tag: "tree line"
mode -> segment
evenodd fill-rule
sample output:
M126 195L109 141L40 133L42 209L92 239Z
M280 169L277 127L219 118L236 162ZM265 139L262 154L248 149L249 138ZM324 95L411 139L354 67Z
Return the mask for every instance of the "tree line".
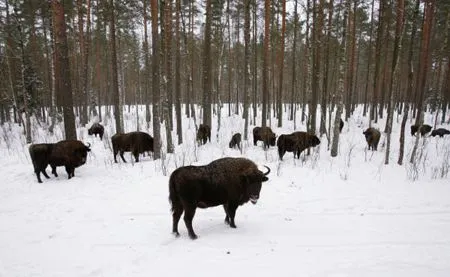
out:
M51 132L55 123L64 119L66 139L76 139L75 118L84 127L94 115L101 121L105 116L114 115L116 131L123 132L123 106L145 105L146 126L137 126L143 129L152 126L155 146L155 158L160 158L161 126L165 126L167 152L173 152L173 142L183 143L181 116L199 118L211 127L212 113L240 114L245 120L244 139L248 138L248 124L282 127L284 112L296 124L297 114L309 132L327 136L331 144L331 156L337 156L340 119L348 120L357 105L363 105L364 116L368 116L370 126L386 116L385 132L387 137L386 163L389 156L390 135L395 111L402 115L401 156L398 163L402 163L405 124L410 113L416 124L422 124L425 109L437 111L434 125L445 122L450 98L450 2L445 0L293 0L289 1L227 0L58 0L44 1L22 0L0 0L0 122L15 122L24 126L27 142L31 142L31 117L47 125ZM195 104L202 106L201 115L195 114ZM177 137L175 141L170 135L175 125ZM223 103L228 103L228 110L222 111ZM260 122L256 121L261 107Z

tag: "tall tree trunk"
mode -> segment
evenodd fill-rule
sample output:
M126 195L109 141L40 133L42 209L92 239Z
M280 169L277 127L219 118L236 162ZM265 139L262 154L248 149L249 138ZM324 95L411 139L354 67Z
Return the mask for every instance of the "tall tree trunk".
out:
M294 7L293 37L292 54L292 69L291 90L290 109L290 113L289 120L294 120L295 115L294 111L295 107L296 84L297 77L296 74L296 67L297 63L295 62L296 60L297 44L298 20L298 0L295 0Z
M368 57L365 86L364 95L364 101L363 116L367 116L366 115L368 108L368 96L369 92L370 74L370 70L372 63L372 47L373 32L374 12L375 0L372 0L371 9L371 14L370 25L369 34ZM371 104L373 101L372 99Z
M262 89L263 94L262 111L262 126L265 127L267 126L267 109L269 97L269 87L268 82L269 74L269 57L270 51L269 53L270 35L270 10L271 0L265 0L265 9L264 7L265 14L264 18L265 22L264 29L264 46L263 53L264 51L263 60L262 76L263 80Z
M176 16L175 23L176 21L175 32L175 48L176 46L175 53L175 91L176 97L175 102L176 122L177 128L178 144L183 144L182 127L182 123L181 100L182 102L181 95L181 76L180 72L181 68L181 61L180 26L181 2L181 0L176 0Z
M124 133L123 124L122 108L119 90L119 86L117 56L116 40L115 19L115 13L114 0L110 0L110 40L111 46L112 78L112 82L114 105L114 113L116 132L119 133Z
M160 65L159 56L159 48L158 21L158 0L151 0L151 9L152 31L152 74L153 108L153 125L154 147L154 159L161 159L161 146L160 123L160 118L159 114L160 110L160 82L159 63Z
M347 67L347 53L349 50L349 46L347 42L347 36L346 32L347 28L347 8L344 14L342 32L342 40L339 52L337 54L337 63L339 67L338 74L338 84L336 102L337 108L335 117L334 121L333 136L332 140L331 157L336 157L338 154L338 150L340 133L339 126L344 104L343 96L344 92L345 74L345 70ZM346 0L348 2L352 0Z
M249 111L250 95L250 80L249 76L250 72L250 10L251 0L244 0L244 108L243 112L244 122L244 140L248 140Z
M73 110L73 102L69 58L67 39L65 17L63 1L57 0L52 0L51 4L53 13L53 18L55 29L55 57L58 62L55 65L55 70L57 78L61 78L57 82L57 90L63 100L63 109L65 132L65 139L76 139L75 117Z
M149 86L150 72L149 51L148 34L148 30L147 26L148 22L147 4L148 0L143 0L143 10L144 16L143 14L144 24L144 38L143 47L144 57L145 73L144 84L145 96L146 124L147 128L149 128L149 123L151 119L150 112L150 104L149 106L150 100Z
M286 0L282 0L282 22L280 44L279 54L278 58L279 58L278 62L279 78L277 106L277 111L278 125L276 126L281 127L282 125L283 111L282 107L283 97L283 85L284 61L285 43L286 21Z
M408 68L407 87L405 103L401 125L400 137L400 141L399 156L397 163L402 166L403 162L404 152L405 132L405 128L409 112L409 107L411 103L413 88L413 78L414 74L413 69L413 63L414 51L416 39L416 35L419 16L420 0L416 0L412 22L411 33L408 54Z
M212 0L206 0L206 19L204 37L203 67L203 123L211 127L211 97L212 93L211 80L211 42L212 8Z
M165 16L164 25L164 41L165 41L163 49L165 66L164 64L165 73L164 76L166 92L165 99L164 112L165 127L166 131L167 147L167 153L174 153L174 148L172 136L173 124L173 115L172 111L173 103L173 93L172 70L172 54L171 56L172 47L172 0L164 0L164 18Z
M418 82L417 90L419 96L417 106L418 114L416 120L416 124L421 125L423 122L424 112L423 101L425 92L427 87L427 83L426 83L429 64L430 48L430 42L432 26L434 16L435 0L430 0L425 2L424 13L423 25L422 30L421 47L419 63L419 71L417 77L419 81ZM413 148L410 161L411 163L414 162L415 156L418 146L419 135L417 137L416 142Z
M391 75L388 92L389 94L389 101L387 121L386 136L387 140L386 147L385 164L389 164L390 146L393 121L394 105L394 95L393 90L394 84L398 84L397 83L399 72L399 66L398 66L401 49L404 19L404 0L397 0L396 16L397 20L396 22L395 37L394 41L392 62L391 71Z
M371 105L369 126L371 126L372 120L375 120L375 124L378 119L377 113L376 115L377 109L377 105L379 101L379 95L380 77L381 57L380 59L382 45L383 35L383 17L384 5L386 5L385 0L380 0L379 5L379 14L378 19L377 34L375 50L375 57L379 57L375 61L375 67L373 83L373 96Z
M331 113L330 116L330 121L329 132L327 133L326 128L327 109L329 92L328 93L329 84L328 86L329 81L330 53L330 41L332 36L332 32L333 14L334 8L333 10L334 1L330 0L330 7L328 11L328 19L326 31L327 35L324 46L323 46L325 54L324 59L324 67L323 78L322 91L323 91L322 95L321 114L320 131L320 135L327 134L328 144L328 148L331 141Z

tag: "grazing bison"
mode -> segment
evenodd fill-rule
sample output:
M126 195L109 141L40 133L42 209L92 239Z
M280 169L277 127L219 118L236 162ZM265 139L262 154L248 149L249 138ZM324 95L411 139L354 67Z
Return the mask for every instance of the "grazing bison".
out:
M294 158L299 158L301 152L310 147L314 147L320 144L320 140L317 136L303 132L298 131L293 133L289 134L280 135L277 141L278 152L281 161L286 152L294 152Z
M114 159L115 163L117 163L116 157L119 152L121 157L122 161L126 163L126 161L123 156L124 152L131 152L135 158L135 162L139 162L139 154L151 151L153 152L153 139L148 133L138 131L127 133L118 133L111 137L113 147Z
M171 207L173 219L172 231L175 236L179 236L178 227L178 223L183 212L184 212L184 221L191 239L197 238L192 226L192 221L197 207L200 208L205 208L223 205L226 214L225 221L231 228L236 228L235 221L235 216L237 208L250 200L255 205L259 198L262 182L267 181L270 168L266 167L268 170L265 174L259 170L253 161L243 158L228 158L230 157L216 160L205 166L186 166L176 169L171 175L169 181L169 199L171 203Z
M48 144L44 143L40 144L31 144L29 148L29 152L33 165L35 174L36 174L38 182L42 184L41 176L40 178L40 173L42 173L47 179L50 178L46 173L46 169L50 161L50 158L54 145L53 143Z
M229 148L235 148L237 146L240 151L241 149L241 134L239 133L237 133L233 135L230 142L229 143Z
M199 145L204 144L206 144L207 141L210 141L211 137L211 129L209 125L204 124L200 124L199 128L198 129L196 139Z
M269 146L275 146L276 140L276 136L273 132L270 127L255 127L253 130L253 141L255 146L257 145L257 141L263 141L263 145L264 149L269 148Z
M340 121L339 130L341 133L344 126L344 122L341 118Z
M432 127L430 125L424 124L420 126L420 129L418 125L413 125L410 127L411 131L411 135L414 136L419 130L419 134L420 132L421 136L424 136L431 131Z
M104 127L99 123L94 123L88 130L88 135L95 135L95 138L97 135L98 134L101 140L102 140L104 132Z
M437 128L439 129L436 129L431 132L431 136L435 137L437 134L439 137L443 137L445 135L449 135L450 133L450 131L446 129L442 128Z
M372 149L372 151L376 151L380 138L381 134L380 133L377 129L372 128L368 128L367 130L362 133L364 134L368 144L368 148L369 150Z

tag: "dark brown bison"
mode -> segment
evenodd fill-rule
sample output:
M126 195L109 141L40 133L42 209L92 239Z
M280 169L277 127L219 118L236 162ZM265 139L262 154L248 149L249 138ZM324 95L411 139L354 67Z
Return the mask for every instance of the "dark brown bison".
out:
M237 146L240 151L241 149L241 134L239 133L237 133L233 135L230 142L229 143L229 148L235 148Z
M286 152L294 152L294 158L299 158L302 151L310 147L314 147L320 144L320 140L317 136L303 132L298 131L293 133L289 134L280 135L277 141L278 152L281 161Z
M367 130L362 133L364 134L368 144L368 148L369 150L372 149L372 151L376 151L380 139L381 133L376 129L372 128L368 128Z
M68 180L76 175L74 175L75 168L85 164L87 157L87 153L91 151L90 145L84 145L81 141L75 140L63 140L55 144L51 153L49 163L52 168L52 173L57 177L56 167L60 166L64 166L68 175Z
M413 125L410 127L411 131L411 135L414 136L419 130L419 134L420 132L421 136L424 136L432 130L432 127L430 125L424 124L420 126L420 129L418 125Z
M35 174L36 174L38 182L42 184L41 176L40 178L40 173L42 173L47 179L50 178L46 173L46 169L50 161L50 157L54 146L54 143L43 143L41 144L31 144L29 148L29 152L33 165Z
M102 140L104 132L104 127L99 123L94 123L88 130L88 135L95 135L95 138L97 135L98 134L101 140Z
M444 128L439 128L437 129L436 129L431 132L431 136L435 137L437 134L439 137L443 137L445 135L449 135L450 133L450 131Z
M199 145L204 144L206 144L206 142L211 140L211 129L209 125L204 124L200 124L200 125L197 132L196 139Z
M272 131L270 127L255 127L253 130L253 141L255 146L257 145L257 141L263 141L263 145L264 149L269 148L269 146L275 146L276 140L276 134Z
M131 152L135 158L135 162L139 162L139 154L148 151L153 151L153 139L148 133L138 131L127 133L118 133L111 137L113 147L114 159L115 163L117 163L116 157L119 152L120 156L123 162L127 162L126 161L123 156L124 152Z
M344 122L341 118L340 121L339 130L341 133L344 126Z
M197 237L192 226L192 221L197 208L205 208L223 205L226 214L225 221L231 228L236 228L235 221L235 216L237 208L250 200L255 205L259 198L262 182L267 181L270 168L266 167L268 170L265 174L259 170L253 161L243 158L228 158L230 157L216 160L205 166L186 166L176 169L171 175L169 181L169 199L171 203L171 207L173 219L172 231L175 236L179 236L178 225L181 216L184 211L184 219L190 238L195 240Z

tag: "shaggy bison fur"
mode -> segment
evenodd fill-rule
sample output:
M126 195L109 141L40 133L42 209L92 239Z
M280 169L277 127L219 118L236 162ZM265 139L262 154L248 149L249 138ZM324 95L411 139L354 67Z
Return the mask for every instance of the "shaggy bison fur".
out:
M99 123L94 123L88 130L88 135L95 135L95 138L97 135L98 134L101 140L102 140L104 132L104 127Z
M269 148L269 146L275 146L276 140L276 134L272 131L270 127L255 127L253 130L253 141L255 146L257 145L257 141L263 141L263 145L264 149Z
M209 125L204 124L200 124L200 125L198 129L196 139L199 145L204 144L206 144L206 142L211 140L211 129Z
M418 125L413 125L410 127L411 131L411 135L413 136L418 132L422 135L420 136L424 136L431 131L432 127L430 125L424 124L420 126L420 129Z
M372 128L368 128L367 130L362 133L364 134L368 145L368 149L374 151L376 151L380 139L381 133L376 129Z
M299 158L301 152L310 147L314 147L320 144L320 140L317 136L303 132L298 131L290 134L286 134L280 135L277 141L278 152L281 161L286 152L294 152L294 158Z
M238 147L239 150L241 150L241 134L239 133L237 133L233 135L230 142L229 143L229 148L233 148Z
M445 135L449 135L450 133L450 131L444 128L439 128L437 129L436 129L431 132L431 136L435 137L437 134L439 137L443 137Z
M111 137L113 147L114 159L115 163L117 163L116 157L119 152L121 157L122 161L126 163L126 161L123 156L124 152L131 152L135 158L135 162L139 162L139 154L151 151L153 152L153 139L148 133L138 131L127 133L118 133Z
M169 199L171 203L171 207L173 219L172 231L175 236L179 236L178 227L178 223L184 211L184 221L191 239L197 238L192 226L192 221L197 208L205 208L223 205L226 214L225 221L231 228L236 228L235 221L235 216L237 208L250 200L255 205L259 199L262 182L267 181L270 168L266 167L268 170L265 174L259 170L253 161L243 158L231 158L229 157L216 160L207 165L201 166L184 166L177 169L171 174L169 181Z

